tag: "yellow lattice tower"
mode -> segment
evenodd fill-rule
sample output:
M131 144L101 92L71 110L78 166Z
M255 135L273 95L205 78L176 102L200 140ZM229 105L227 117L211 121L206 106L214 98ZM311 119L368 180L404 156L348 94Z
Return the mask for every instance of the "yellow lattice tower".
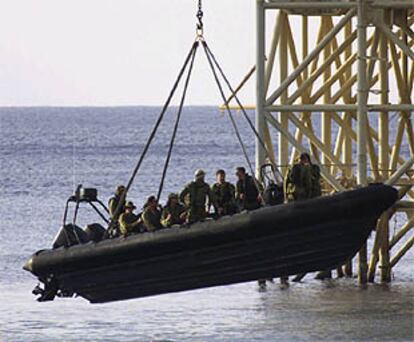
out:
M257 0L257 53L256 66L252 68L237 88L236 93L255 73L256 77L256 125L266 144L268 150L273 151L272 133L275 128L277 133L277 156L272 156L280 166L284 174L300 152L310 151L315 163L320 165L324 181L324 192L340 191L372 182L383 182L398 187L401 200L391 209L382 215L378 222L372 251L369 256L365 245L358 254L358 273L360 282L373 281L378 262L382 281L390 281L391 269L414 244L414 236L408 236L414 225L414 134L412 121L414 72L414 0L392 1L303 1ZM404 222L396 234L390 239L389 220L398 213L404 216ZM265 152L260 143L256 143L256 165L258 169L265 161ZM270 34L266 34L266 20L271 16L275 26ZM345 265L345 274L352 275L352 261ZM397 120L395 137L389 132L393 120ZM268 40L270 48L264 49ZM393 251L398 244L399 250Z

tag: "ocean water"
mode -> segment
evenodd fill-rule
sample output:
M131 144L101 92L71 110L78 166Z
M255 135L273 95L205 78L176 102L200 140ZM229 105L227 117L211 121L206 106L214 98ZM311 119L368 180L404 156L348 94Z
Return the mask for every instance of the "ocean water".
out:
M266 291L260 291L255 282L106 304L93 305L80 298L57 299L53 302L37 303L31 292L37 280L21 268L25 260L35 251L49 246L61 223L65 201L78 184L98 188L100 197L105 203L116 185L127 181L136 162L160 109L155 107L119 107L115 108L0 108L0 216L0 341L303 341L414 341L414 252L410 252L393 271L393 282L389 285L370 285L366 290L358 287L355 279L335 279L319 283L310 274L301 282L282 289L277 282L269 284ZM177 191L192 178L193 170L202 167L207 171L207 181L212 182L216 168L226 168L230 180L234 181L234 167L246 164L227 117L213 107L188 107L184 112L166 181L163 199L172 191ZM147 196L156 193L171 133L175 111L167 114L129 196L140 208ZM253 136L240 114L235 115L250 156L254 160ZM84 223L96 219L90 211L82 208L79 219ZM403 147L403 153L408 153L408 147Z

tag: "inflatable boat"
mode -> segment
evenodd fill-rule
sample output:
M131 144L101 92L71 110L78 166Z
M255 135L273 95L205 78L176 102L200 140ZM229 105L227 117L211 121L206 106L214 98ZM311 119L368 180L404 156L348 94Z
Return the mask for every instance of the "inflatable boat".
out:
M394 188L383 185L372 185L363 188L300 202L265 207L252 211L183 226L98 241L93 239L72 245L38 251L27 262L23 268L36 276L44 285L44 289L37 288L34 293L42 294L40 300L52 300L56 295L65 296L78 295L94 303L100 303L161 294L291 275L307 272L331 269L342 264L356 253L367 239L381 213L396 202L398 194Z

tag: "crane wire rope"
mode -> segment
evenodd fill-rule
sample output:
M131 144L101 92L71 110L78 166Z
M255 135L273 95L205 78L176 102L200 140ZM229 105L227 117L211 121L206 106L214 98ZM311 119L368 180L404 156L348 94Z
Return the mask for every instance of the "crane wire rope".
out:
M246 147L242 140L241 135L229 106L229 104L226 104L226 109L235 133L241 147L243 153L256 185L260 190L260 187L257 180L254 176L254 171L249 157L247 151ZM205 41L202 41L203 46L207 59L209 65L218 88L221 96L224 102L226 101L226 97L222 86L212 60L206 49L206 45Z
M161 179L157 195L157 203L161 196L167 171L173 148L178 128L186 95L193 68L195 58L198 46L198 41L196 41L193 46L193 50L189 67L185 82L183 91L179 107L177 113L176 119L173 131L171 138L167 155L164 165Z
M137 163L121 196L109 225L109 230L113 229L116 225L116 219L120 213L122 207L128 192L133 182L137 175L147 153L176 91L186 70L187 73L181 98L166 158L164 164L163 170L157 194L157 202L160 199L162 192L177 133L192 72L197 49L201 41L209 65L222 99L226 105L226 109L235 133L249 168L252 175L254 175L254 171L244 143L239 130L228 103L226 103L226 99L224 91L217 72L218 70L230 91L234 93L233 89L224 72L214 55L208 46L203 36L203 31L204 25L202 20L203 18L202 1L198 0L198 8L196 16L198 21L196 25L196 39L186 57L172 88L151 132ZM274 163L266 146L247 114L247 113L236 94L235 98L244 116L274 167ZM259 190L261 187L256 177L252 177ZM280 176L280 171L275 167Z
M276 166L265 143L252 122L247 113L245 109L234 90L224 72L222 68L218 62L215 56L205 41L204 42L204 47L206 51L210 56L215 65L220 73L228 88L231 93L234 94L234 98L243 114L244 117L248 123L266 154L268 159L272 165L274 169L278 174L281 180L283 180L283 176L281 174L279 170Z
M193 43L190 50L187 55L172 88L152 130L141 154L139 159L133 171L117 205L110 222L109 227L110 233L116 225L117 219L120 213L122 208L128 192L140 168L150 146L156 134L160 124L163 119L178 86L192 56L195 48L196 43Z

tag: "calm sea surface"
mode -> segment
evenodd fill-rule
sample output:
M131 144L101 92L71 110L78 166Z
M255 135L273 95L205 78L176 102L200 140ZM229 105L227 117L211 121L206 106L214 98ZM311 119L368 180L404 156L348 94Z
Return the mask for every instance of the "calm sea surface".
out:
M89 187L97 187L101 198L106 202L117 183L126 183L160 108L151 107L112 108L0 108L0 223L0 341L302 341L414 341L414 253L410 252L393 271L394 282L389 286L371 285L365 291L359 288L353 278L318 282L309 274L301 284L293 284L287 289L281 289L277 283L269 285L266 291L259 291L256 283L249 283L93 306L81 298L60 299L47 303L38 303L30 292L36 284L34 277L22 270L23 262L35 251L49 246L61 223L65 200L79 183ZM228 170L229 179L234 181L233 168L245 163L228 119L213 107L190 107L185 110L165 186L164 197L171 191L178 191L192 176L194 169L201 167L207 171L207 181L212 182L214 172L218 167ZM174 112L170 112L162 126L130 194L130 198L141 207L145 197L156 192L171 133ZM238 113L236 118L252 159L254 154L253 136ZM85 208L80 214L82 221L95 220ZM404 145L402 153L408 153L408 148ZM395 226L391 223L391 234Z

